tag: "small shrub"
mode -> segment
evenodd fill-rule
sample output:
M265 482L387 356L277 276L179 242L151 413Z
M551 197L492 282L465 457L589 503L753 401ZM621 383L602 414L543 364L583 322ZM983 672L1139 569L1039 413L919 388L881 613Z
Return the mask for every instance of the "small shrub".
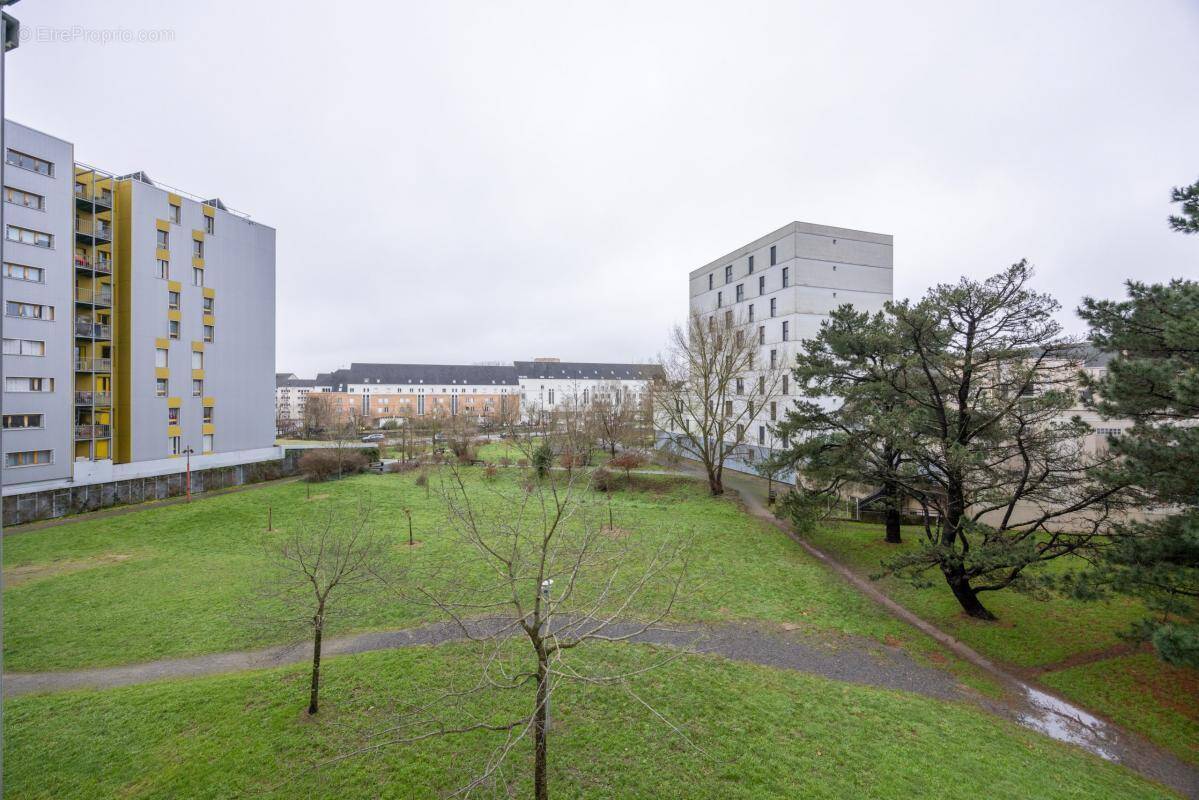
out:
M804 535L809 534L814 531L818 523L825 514L824 504L821 497L813 493L793 490L786 493L776 505L774 513L777 518L787 520L791 522L797 533Z
M486 464L483 471L483 475L484 479L491 481L495 480L498 475L498 468L493 464Z
M390 473L404 473L412 471L419 467L419 463L415 461L398 461L387 464L386 471Z
M526 469L529 465L528 460L524 458L520 458L517 463L519 468Z
M334 449L323 448L306 451L299 460L299 470L309 482L322 482L336 477L361 473L369 466L369 459L359 451L344 451L340 453Z
M543 478L548 474L553 462L553 453L548 443L543 443L533 452L533 465L538 478Z
M592 472L592 483L594 488L598 491L605 492L609 492L615 489L615 477L611 471L601 467Z
M422 470L417 476L415 480L415 486L428 486L428 473Z
M507 456L504 456L499 459L499 465L506 467L510 467L513 463L511 458Z
M631 478L631 470L642 467L646 462L644 456L639 453L632 451L626 451L609 461L609 466L624 470L626 475L626 480Z

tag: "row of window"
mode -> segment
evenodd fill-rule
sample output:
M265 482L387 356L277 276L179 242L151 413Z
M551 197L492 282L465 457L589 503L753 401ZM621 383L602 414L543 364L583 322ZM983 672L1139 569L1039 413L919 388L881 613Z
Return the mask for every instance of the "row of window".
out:
M744 378L738 377L735 382L736 395L745 395L745 389ZM789 376L785 374L782 377L780 394L785 395L789 395ZM766 395L765 376L759 376L757 380L758 383L757 390L758 395ZM772 364L774 362L776 351L771 351ZM774 417L772 414L772 421Z
M5 202L36 210L44 210L45 198L41 195L12 187L4 186L5 198Z
M21 413L17 414L3 414L3 429L7 430L40 429L44 427L44 415L40 413Z
M3 277L29 282L38 283L44 283L45 270L42 268L8 262L4 262L3 267Z
M53 248L53 235L48 233L13 225L5 225L5 237L8 241L46 248Z
M180 408L176 407L168 408L168 425L180 425ZM203 424L213 424L214 418L214 407L210 406L204 406L203 411Z
M54 378L34 377L5 377L5 391L21 393L30 392L54 392Z
M6 151L6 163L50 177L54 176L54 164L44 159L9 148Z
M181 224L181 205L169 203L169 221L174 224ZM214 216L205 215L205 230L207 234L215 234L215 220ZM160 244L161 247L166 248L166 244ZM160 242L163 240L160 235Z
M733 279L733 265L731 264L724 267L724 283L727 284L731 283ZM770 266L777 265L777 249L775 245L769 247L769 254ZM755 270L755 256L750 254L747 258L747 274L753 274ZM708 274L708 290L714 289L714 273Z
M177 436L173 436L168 438L168 445L170 454L176 456L184 454L184 449L182 448L181 437ZM209 453L213 452L214 446L214 435L205 433L202 437L202 453Z
M29 319L37 319L50 321L54 319L54 307L48 305L28 303L20 301L5 301L5 316Z
M45 342L41 340L30 340L10 338L3 338L3 355L45 356Z
M53 463L53 450L35 450L33 451L26 451L10 452L5 454L5 464L6 468L41 465L45 465Z
M170 394L169 378L156 378L156 389L155 393L157 397L168 397ZM192 379L192 396L195 397L203 396L204 392L204 383L203 379Z
M155 366L158 368L167 368L169 365L169 351L165 348L156 348L155 353ZM191 368L195 370L204 369L204 351L192 351Z
M169 250L170 235L169 231L157 230L157 245L158 249ZM193 239L193 257L200 259L204 259L204 240L197 239ZM211 216L205 219L212 220Z
M742 302L745 298L745 284L736 284L735 291L735 302ZM781 284L780 288L788 288L790 284L789 279L789 267L784 267L781 272ZM759 276L758 287L759 296L763 295L767 293L766 282L766 276ZM723 291L717 291L717 308L723 307ZM770 302L774 305L774 299Z

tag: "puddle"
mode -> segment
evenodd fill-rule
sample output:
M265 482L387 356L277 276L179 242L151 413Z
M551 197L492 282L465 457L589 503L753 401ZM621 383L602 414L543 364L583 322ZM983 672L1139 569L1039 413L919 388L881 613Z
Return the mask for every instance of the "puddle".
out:
M1121 761L1113 732L1108 724L1081 709L1024 684L1017 684L1024 693L1027 708L1017 712L1017 719L1020 723L1054 739L1079 746L1105 759L1116 762Z

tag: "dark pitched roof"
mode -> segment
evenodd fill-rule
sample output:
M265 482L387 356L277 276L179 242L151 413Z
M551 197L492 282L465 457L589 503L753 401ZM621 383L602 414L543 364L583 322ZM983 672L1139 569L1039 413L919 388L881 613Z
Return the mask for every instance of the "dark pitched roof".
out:
M648 380L665 378L663 368L656 364L631 364L580 362L548 362L514 361L516 372L520 378L549 379L625 380Z
M458 385L498 385L514 386L518 384L515 368L506 366L447 365L353 363L349 369L338 370L330 374L330 382L335 389L349 384Z

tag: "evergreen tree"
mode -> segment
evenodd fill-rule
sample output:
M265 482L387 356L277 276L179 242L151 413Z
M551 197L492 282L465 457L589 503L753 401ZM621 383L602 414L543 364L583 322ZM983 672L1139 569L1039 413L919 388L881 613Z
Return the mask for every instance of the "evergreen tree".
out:
M1189 186L1180 188L1176 187L1172 190L1172 201L1181 204L1181 214L1169 216L1169 223L1172 228L1177 231L1190 234L1199 233L1199 180Z

